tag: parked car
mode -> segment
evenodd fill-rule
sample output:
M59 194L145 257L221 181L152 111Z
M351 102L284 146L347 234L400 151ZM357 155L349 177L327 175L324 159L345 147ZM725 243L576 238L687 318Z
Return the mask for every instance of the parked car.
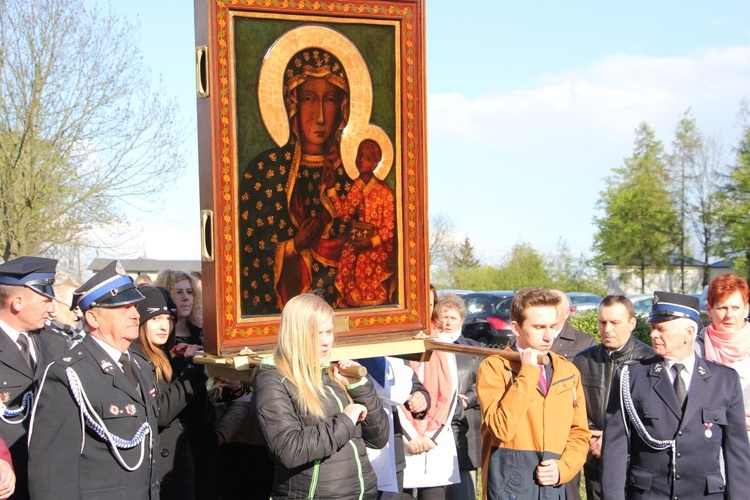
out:
M705 286L701 294L689 294L699 299L700 305L700 316L701 322L704 327L710 325L712 321L707 312L707 305L706 307L707 300L708 286Z
M635 314L648 318L649 313L653 304L653 294L631 294L626 296L630 299L634 306ZM711 320L707 313L705 303L705 298L701 298L701 294L688 294L697 298L701 301L700 318L702 326L706 326L710 324Z
M462 297L470 293L474 293L474 291L473 290L451 289L445 289L441 290L437 290L437 294L439 298L443 295L448 294L454 294L460 297Z
M462 330L463 335L467 338L481 342L489 346L502 348L508 344L513 336L510 327L510 307L515 291L488 291L467 294L462 297L465 303L467 311Z
M571 312L573 314L588 310L597 309L602 299L597 294L582 292L568 292L567 295L569 300Z
M626 296L629 298L633 304L635 313L636 315L643 316L647 318L652 306L653 302L653 294L631 294Z

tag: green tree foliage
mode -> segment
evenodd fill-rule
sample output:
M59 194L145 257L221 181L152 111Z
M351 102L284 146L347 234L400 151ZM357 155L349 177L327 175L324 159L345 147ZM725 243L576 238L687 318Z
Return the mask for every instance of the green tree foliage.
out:
M459 268L454 271L455 281L455 288L479 291L493 290L497 289L500 282L500 272L498 268L490 265L479 265L472 268Z
M474 253L474 249L470 239L467 235L458 247L457 247L455 255L453 257L453 266L458 269L472 269L477 267L480 265L480 261L476 257Z
M556 251L546 257L553 288L570 292L591 292L603 296L606 292L606 283L604 273L604 269L582 254L578 256L573 255L567 242L561 238L558 242Z
M685 278L685 264L690 255L689 221L691 205L689 186L695 182L698 170L698 157L703 145L703 139L688 109L678 124L672 144L672 152L668 157L668 172L670 184L670 190L677 214L677 225L675 229L677 238L676 243L677 256L680 267L679 277L680 281L679 293L686 293Z
M175 103L165 98L162 89L153 90L132 37L135 28L116 17L88 7L82 0L0 1L0 214L0 257L7 259L21 255L55 254L57 248L86 244L87 233L123 220L123 204L148 198L150 207L158 206L158 194L172 182L183 165L180 148L185 136L183 127L178 124Z
M747 127L737 150L735 163L731 168L729 182L725 187L727 195L723 199L722 217L726 230L726 238L724 244L724 250L726 254L735 255L735 266L743 277L750 278L750 127Z
M594 335L599 343L601 343L601 337L598 328L598 309L586 311L572 315L569 320L570 325L575 329ZM633 334L637 339L648 345L651 345L650 333L651 329L645 317L639 315L635 317L637 321Z
M725 227L722 218L722 201L725 196L723 182L728 176L724 151L719 141L711 137L703 137L697 160L695 177L689 188L691 202L689 216L698 250L697 254L704 263L702 286L708 285L710 280L709 259L719 254Z
M644 122L636 131L634 154L625 160L624 166L613 169L614 175L606 179L606 188L601 193L597 205L603 212L604 216L593 218L597 229L594 239L594 248L599 262L611 262L619 266L638 266L641 290L645 289L646 267L662 268L666 264L674 246L674 230L677 225L677 220L667 188L663 145L655 139L654 131Z
M517 290L529 286L537 286L548 288L552 285L552 280L549 273L548 264L543 254L539 252L527 243L516 243L506 257L505 260L499 268L499 278L498 289Z

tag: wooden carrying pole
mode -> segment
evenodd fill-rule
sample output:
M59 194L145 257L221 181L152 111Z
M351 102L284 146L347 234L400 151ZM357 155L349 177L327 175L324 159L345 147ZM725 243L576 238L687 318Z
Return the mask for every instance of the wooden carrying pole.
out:
M368 374L366 367L362 366L351 366L345 369L338 368L340 372L344 376L352 378L360 377L364 377ZM331 366L336 365L338 363L332 363Z
M462 354L466 354L486 357L493 355L497 355L511 361L515 361L520 362L521 360L519 352L511 350L505 350L493 348L455 344L453 343L446 343L427 339L424 341L427 348ZM539 354L537 360L538 364L545 365L549 364L549 357L545 354Z

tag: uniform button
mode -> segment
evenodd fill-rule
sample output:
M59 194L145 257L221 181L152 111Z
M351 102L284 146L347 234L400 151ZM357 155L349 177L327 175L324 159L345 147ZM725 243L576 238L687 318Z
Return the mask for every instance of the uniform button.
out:
M680 474L679 476L678 474L676 477L676 480L680 480L681 478Z
M161 456L165 458L169 456L169 450L167 449L162 449L161 452Z
M678 452L676 456L678 457L676 458L681 458L681 453Z
M717 422L718 422L718 417L714 417L714 421Z
M683 432L682 431L678 431L678 436L682 436Z

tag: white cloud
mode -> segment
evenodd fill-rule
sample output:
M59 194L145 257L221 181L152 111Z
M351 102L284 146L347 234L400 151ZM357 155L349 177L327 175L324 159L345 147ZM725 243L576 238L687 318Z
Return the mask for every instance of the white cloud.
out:
M750 90L750 46L737 46L720 49L705 49L690 57L650 57L615 54L561 74L543 75L537 87L492 93L471 100L458 93L430 94L428 103L430 212L448 211L460 227L490 256L507 251L516 241L526 241L543 250L554 250L559 237L567 239L574 252L589 250L594 229L591 223L603 179L631 153L635 128L645 120L668 148L678 120L689 107L699 126L707 135L720 135L732 146L740 131L735 120L740 101Z

